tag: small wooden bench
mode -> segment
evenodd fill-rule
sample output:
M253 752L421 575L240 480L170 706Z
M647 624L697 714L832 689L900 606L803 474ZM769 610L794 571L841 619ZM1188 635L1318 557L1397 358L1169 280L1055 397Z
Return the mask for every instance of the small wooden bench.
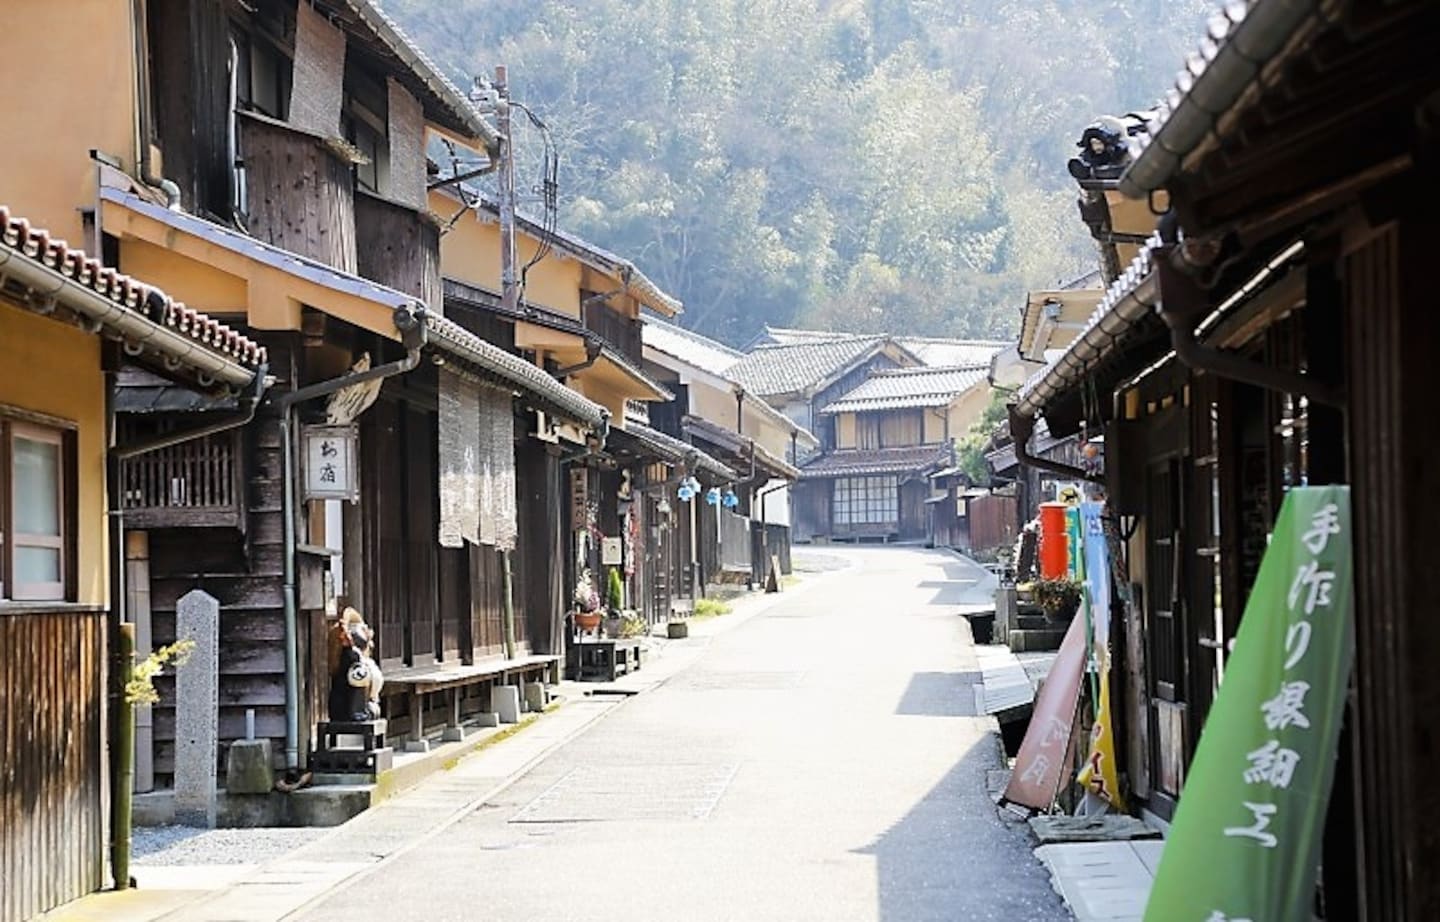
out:
M614 639L602 638L598 639L581 639L572 641L567 650L567 673L576 680L598 679L612 682L620 675L638 671L641 667L642 641L638 638L628 638Z
M417 744L425 741L424 697L442 693L448 696L448 712L442 740L457 740L461 738L461 699L464 688L484 682L493 682L504 685L536 676L552 684L558 683L560 657L549 655L531 655L510 659L493 659L471 664L439 664L388 669L384 671L385 693L405 693L408 697L412 724L409 736Z

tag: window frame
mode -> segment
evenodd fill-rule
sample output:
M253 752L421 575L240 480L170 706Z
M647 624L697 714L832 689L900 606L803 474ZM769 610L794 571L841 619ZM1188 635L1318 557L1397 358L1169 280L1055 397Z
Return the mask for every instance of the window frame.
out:
M0 604L75 601L77 560L76 477L75 424L0 406ZM54 445L58 461L56 506L59 536L21 534L16 525L14 452L17 439ZM16 551L22 548L52 549L59 552L59 581L21 583L16 576Z
M831 495L833 525L853 528L899 523L899 484L897 475L863 475L834 478Z

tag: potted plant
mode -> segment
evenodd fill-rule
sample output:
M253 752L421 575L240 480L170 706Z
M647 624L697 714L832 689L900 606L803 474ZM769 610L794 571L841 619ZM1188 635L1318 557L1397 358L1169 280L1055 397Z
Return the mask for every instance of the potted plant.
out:
M624 591L622 579L618 568L613 567L608 569L606 596L607 615L605 619L605 628L607 636L613 639L620 638L624 600Z
M1074 616L1080 601L1082 588L1079 582L1063 578L1057 579L1040 579L1033 582L1031 591L1034 599L1044 612L1046 617L1054 621L1067 622Z
M581 570L573 591L572 602L575 606L574 621L577 628L582 631L594 631L600 624L601 618L599 597L594 587L592 574L588 567Z

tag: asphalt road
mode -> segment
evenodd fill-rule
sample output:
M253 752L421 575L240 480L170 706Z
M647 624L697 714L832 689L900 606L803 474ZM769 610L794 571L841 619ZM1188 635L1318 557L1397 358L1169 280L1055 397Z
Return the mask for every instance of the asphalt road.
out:
M691 667L625 704L550 756L498 796L423 844L393 857L302 914L318 922L364 922L371 919L709 922L713 920L1047 921L1069 919L1019 830L1001 823L985 792L986 772L1001 767L997 738L974 712L975 658L957 609L983 591L984 572L947 553L900 547L839 551L857 566L824 576L730 632L683 642L703 649Z

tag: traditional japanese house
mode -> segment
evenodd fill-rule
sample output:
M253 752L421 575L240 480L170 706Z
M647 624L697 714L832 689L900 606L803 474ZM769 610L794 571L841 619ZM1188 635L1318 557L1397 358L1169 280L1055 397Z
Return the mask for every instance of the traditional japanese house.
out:
M485 159L498 144L494 131L377 7L368 2L191 2L148 6L96 0L82 5L88 26L114 43L71 68L34 125L55 128L43 148L17 144L4 154L1 193L26 197L67 226L83 213L106 261L241 327L267 347L276 385L245 428L154 451L126 465L123 508L136 570L147 575L127 613L156 645L174 637L177 598L198 587L220 603L219 765L253 710L257 736L273 740L278 766L294 777L305 768L328 685L326 618L348 603L357 606L376 629L376 651L390 679L384 704L393 737L417 742L480 706L486 684L546 673L558 658L559 612L508 591L533 559L552 560L547 518L517 512L562 507L554 468L525 462L559 440L583 447L603 434L610 414L536 365L444 318L439 222L427 210L426 140L441 136ZM154 381L130 378L115 393L118 428L125 439L156 439L179 426L173 411L184 406L222 419L235 408L220 401L191 406ZM162 682L162 702L137 735L137 787L168 786L175 764L174 686ZM37 14L0 38L7 60L48 62L74 49ZM464 672L439 698L413 675L442 666ZM480 510L456 496L484 496ZM516 598L514 618L504 616L506 598ZM91 113L98 86L107 105Z
M700 582L724 578L727 573L755 582L765 580L773 556L787 573L790 545L790 486L799 474L791 460L819 447L816 437L735 381L727 371L744 356L717 342L653 317L645 318L644 335L646 366L677 395L671 402L650 405L650 423L668 434L686 439L725 460L740 473L720 494L734 499L702 510L705 523L696 530L701 542L699 558L703 566Z
M523 214L517 220L519 260L526 265L524 292L514 307L507 307L500 295L498 206L458 184L439 179L430 193L432 208L450 217L442 245L447 317L526 358L609 412L606 445L566 446L563 426L542 461L553 470L545 474L546 482L558 476L563 508L559 516L547 516L550 546L560 549L539 559L564 561L552 574L548 589L527 581L526 592L548 594L534 604L548 604L561 618L571 603L569 592L586 568L598 584L612 566L623 573L627 607L642 611L652 622L669 616L673 561L681 560L671 537L672 518L658 506L659 486L672 478L677 465L709 475L721 464L708 457L687 466L669 444L659 444L642 422L634 438L621 434L648 417L642 407L671 399L674 394L643 367L641 309L673 317L682 307L626 259ZM543 432L551 422L542 418L535 422Z
M954 441L978 419L990 400L989 364L955 368L909 368L878 371L819 410L835 434L834 446L803 463L795 500L796 533L810 540L922 540L930 536L930 513L926 503L933 496L929 475L955 463Z
M1138 136L1139 148L1109 187L1133 200L1170 204L1157 232L1113 283L1078 337L1020 392L1011 425L1018 445L1041 416L1053 435L1105 428L1105 491L1125 542L1130 591L1111 643L1123 663L1113 700L1125 701L1122 757L1134 803L1163 820L1184 797L1184 781L1284 494L1291 485L1350 484L1356 650L1323 840L1318 906L1326 919L1414 920L1440 914L1440 881L1429 870L1439 858L1440 798L1426 781L1440 677L1429 661L1438 642L1425 577L1432 567L1426 534L1440 500L1428 482L1435 439L1424 394L1437 336L1435 312L1427 308L1438 192L1428 169L1436 146L1435 98L1440 69L1428 48L1440 31L1440 9L1431 3L1255 2L1226 6L1163 108Z
M104 886L108 807L107 680L117 678L109 665L118 623L123 545L115 525L124 496L116 477L121 458L154 446L115 438L110 381L135 366L198 400L228 400L252 408L267 384L265 350L259 344L138 279L127 277L0 205L0 725L6 728L0 763L0 921L18 922ZM15 189L0 180L0 197ZM227 489L214 477L206 486Z
M821 441L816 451L835 447L834 428L819 411L837 396L857 386L873 369L915 367L923 364L918 358L892 339L884 336L813 333L806 331L784 331L793 335L785 340L755 345L744 358L730 367L728 375L749 393L759 396L799 426L813 433ZM804 460L806 455L801 453L796 460Z

